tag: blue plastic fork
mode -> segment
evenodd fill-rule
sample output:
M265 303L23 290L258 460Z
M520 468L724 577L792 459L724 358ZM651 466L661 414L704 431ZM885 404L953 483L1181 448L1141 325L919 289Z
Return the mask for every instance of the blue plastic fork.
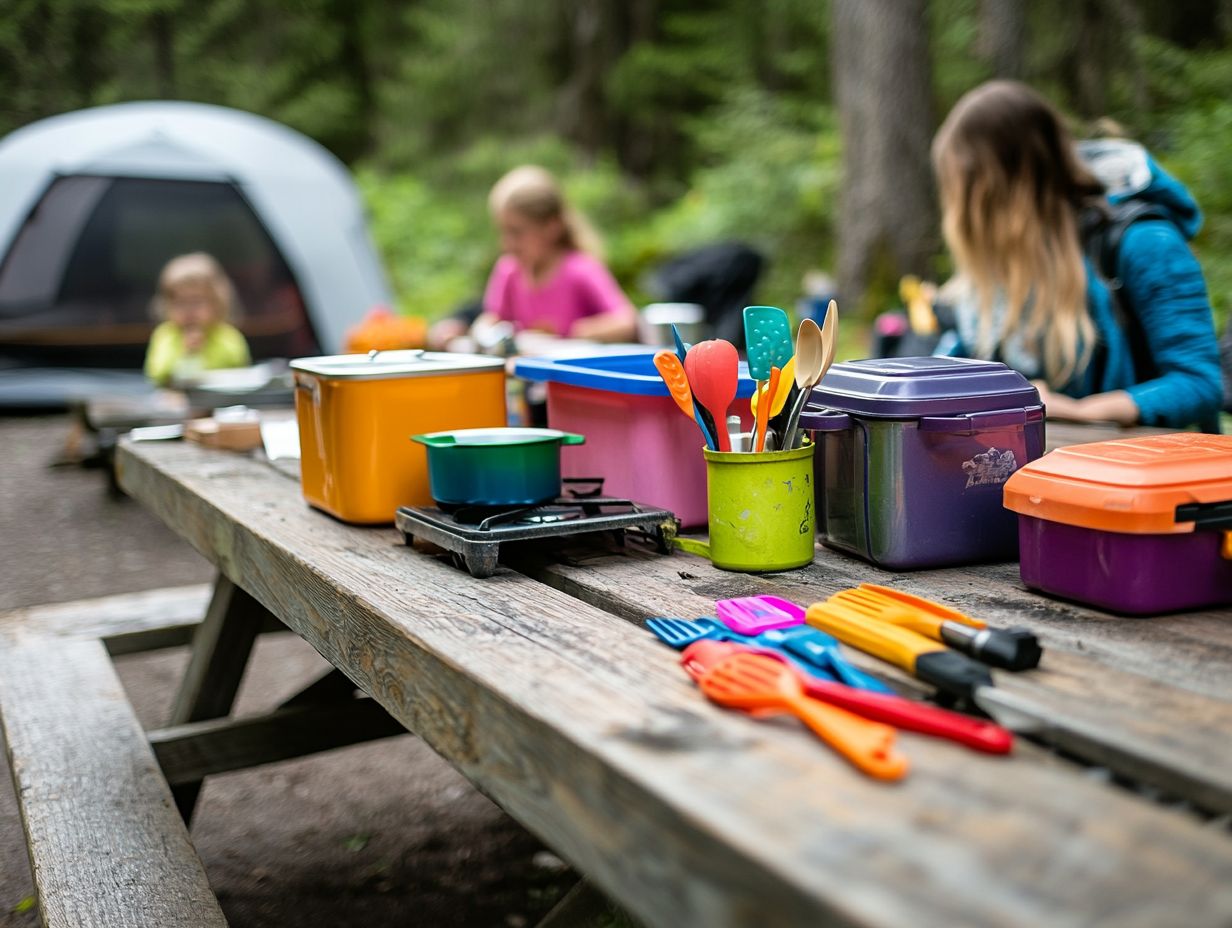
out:
M751 636L736 633L715 617L703 617L693 620L660 617L647 620L647 627L666 644L680 651L695 641L705 639L734 642L757 648L769 649L785 655L813 675L835 680L859 689L893 695L893 690L875 678L854 667L842 657L839 644L833 637L811 626L800 626L770 630Z
M852 687L872 692L896 695L892 689L876 678L862 671L851 664L842 656L839 642L828 634L810 626L796 626L762 632L755 638L817 668L822 668L840 682Z
M807 674L824 679L838 681L837 677L826 667L817 665L808 656L790 652L775 643L757 636L748 636L733 632L713 616L692 620L664 617L647 619L646 625L660 640L677 650L683 650L694 642L705 639L737 643L756 649L772 652Z

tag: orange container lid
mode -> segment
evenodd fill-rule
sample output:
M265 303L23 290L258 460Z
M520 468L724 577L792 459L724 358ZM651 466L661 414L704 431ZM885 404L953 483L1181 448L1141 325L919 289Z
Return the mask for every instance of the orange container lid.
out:
M1117 532L1140 534L1193 532L1194 521L1176 521L1176 507L1188 504L1210 504L1232 500L1232 436L1188 432L1075 445L1057 449L1022 467L1004 485L1004 506L1015 512L1055 522Z

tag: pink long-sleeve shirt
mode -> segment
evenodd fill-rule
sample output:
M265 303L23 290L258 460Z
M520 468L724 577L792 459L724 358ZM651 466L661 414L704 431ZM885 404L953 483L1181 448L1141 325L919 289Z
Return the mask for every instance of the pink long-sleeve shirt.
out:
M582 318L625 310L628 302L619 285L601 262L584 252L571 251L562 258L551 277L540 285L532 283L514 257L505 254L496 262L486 288L483 302L485 311L514 324L516 331L531 328L551 331L561 337L567 337L573 325Z

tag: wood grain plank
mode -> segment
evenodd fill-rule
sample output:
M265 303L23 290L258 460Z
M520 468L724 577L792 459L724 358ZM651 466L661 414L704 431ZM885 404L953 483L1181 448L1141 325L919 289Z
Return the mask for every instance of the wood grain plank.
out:
M764 593L808 604L863 581L885 583L956 606L993 623L1026 625L1038 633L1047 650L1041 669L1028 674L996 673L1002 704L1032 721L1041 738L1084 759L1217 812L1232 811L1232 702L1200 691L1226 692L1232 653L1215 641L1205 650L1171 647L1162 625L1148 644L1140 636L1153 634L1148 623L1134 619L1116 619L1019 591L1017 596L995 575L1004 573L1000 567L928 572L907 575L889 574L841 554L820 549L817 562L807 569L761 577L720 571L701 558L680 554L665 559L651 555L590 552L562 563L519 563L520 568L566 593L639 622L652 615L712 615L716 599ZM853 661L903 687L923 692L923 688L883 662L848 649ZM1220 615L1208 614L1187 617L1190 625L1218 624ZM1103 638L1091 634L1089 621L1103 629ZM1162 650L1158 664L1151 659Z
M176 725L229 716L256 639L267 620L267 611L246 592L224 576L219 576L214 585L213 594L204 619L194 634L190 656L171 714L170 723ZM172 788L174 799L185 821L191 820L202 785L200 781L178 781Z
M1011 759L980 756L940 742L904 735L915 769L907 782L891 787L862 778L792 725L757 722L707 705L680 671L673 655L623 619L509 571L479 582L432 557L405 548L393 530L350 528L306 508L294 484L252 461L205 449L167 445L121 448L118 462L124 486L493 798L637 916L652 925L765 925L770 913L776 925L1092 925L1225 924L1232 916L1232 841L1187 815L1167 811L1084 776L1075 766L1028 747Z
M222 926L226 923L150 749L101 642L59 639L6 644L0 651L0 715L16 792L19 799L43 924L51 928Z
M29 638L67 637L106 640L113 655L141 650L182 645L189 642L204 613L210 597L210 587L207 583L168 588L24 608L0 613L0 642Z
M1100 424L1067 422L1049 418L1046 424L1045 435L1046 449L1050 451L1056 448L1077 444L1154 435L1173 434L1178 430L1174 429L1141 426L1123 427L1110 423Z

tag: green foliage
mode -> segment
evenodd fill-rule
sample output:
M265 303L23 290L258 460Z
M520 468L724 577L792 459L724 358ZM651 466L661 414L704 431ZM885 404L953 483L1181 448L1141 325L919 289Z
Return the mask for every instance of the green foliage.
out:
M679 250L733 237L753 243L771 259L758 299L787 306L795 301L804 269L833 265L835 202L841 185L838 128L831 101L830 8L826 0L485 0L480 4L445 0L280 0L256 5L236 0L8 0L0 28L0 134L55 112L130 99L175 98L212 102L262 113L311 135L355 167L402 309L436 316L479 294L497 250L485 197L495 179L516 163L542 163L562 177L570 197L603 232L612 269L638 302L646 298L637 285L646 269ZM1192 189L1208 217L1196 243L1219 315L1232 305L1232 66L1226 13L1147 0L1125 5L1113 0L1040 0L1027 5L1026 77L1067 111L1087 118L1105 113L1119 121ZM934 120L939 122L960 94L993 74L980 49L984 0L929 0Z
M418 174L361 169L357 175L368 206L375 238L387 261L402 310L434 317L479 294L496 253L496 241L486 210L486 194L492 183L513 164L540 163L559 174L570 201L593 221L605 239L607 263L636 301L646 300L638 281L651 266L677 252L723 239L738 238L761 248L771 259L771 268L758 299L793 306L804 270L827 264L833 245L831 232L839 178L838 135L830 108L794 106L767 94L745 90L720 106L715 118L690 121L689 130L704 161L681 196L658 206L643 186L630 182L610 159L588 166L556 138L541 137L512 142L493 137L480 140L447 162L427 166Z

